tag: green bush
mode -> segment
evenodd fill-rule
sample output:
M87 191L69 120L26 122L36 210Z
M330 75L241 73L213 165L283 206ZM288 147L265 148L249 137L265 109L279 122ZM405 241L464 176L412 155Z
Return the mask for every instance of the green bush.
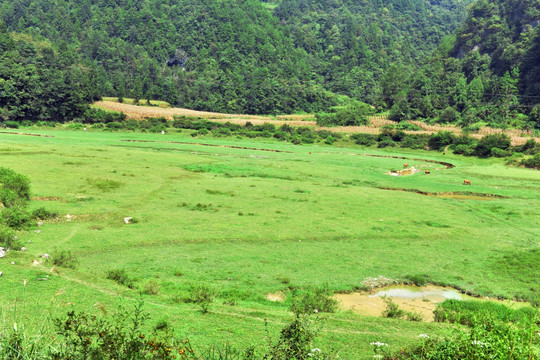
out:
M0 214L0 223L13 229L20 230L28 228L31 223L31 216L29 212L25 208L21 206L13 206L15 207L5 208Z
M528 168L531 168L540 169L540 153L538 153L533 156L533 157L527 159L523 159L520 163L520 165L522 165Z
M0 225L0 246L6 248L12 249L14 250L18 250L22 247L22 243L21 242L16 235L16 234L12 229L2 225Z
M19 127L19 123L15 121L6 121L4 124L6 128L14 129L18 129Z
M393 147L396 145L394 141L390 138L385 138L380 141L379 142L377 146L378 148Z
M435 321L439 322L458 323L464 325L472 326L476 323L491 320L516 323L527 319L534 318L538 311L531 307L525 307L517 309L512 309L505 305L492 302L482 301L470 301L454 300L450 299L439 304L434 312Z
M435 150L440 151L444 149L445 147L450 145L455 141L456 137L452 132L446 131L440 131L435 134L432 134L428 142L428 145L431 150Z
M296 291L293 295L293 302L290 308L291 311L296 314L309 314L321 312L325 312L332 313L336 311L338 303L332 296L333 295L326 284L324 287L306 289L297 294Z
M351 139L353 139L357 145L370 146L372 146L376 144L377 140L377 136L370 134L359 133L357 134L351 135Z
M540 342L537 334L539 329L536 323L538 316L515 323L503 322L488 318L474 324L468 332L456 329L452 335L441 339L431 338L426 334L419 344L394 351L390 351L385 348L379 348L375 351L385 360L408 360L412 359L419 360L460 359L490 360L494 359L505 360L539 360L539 355L537 347Z
M10 169L0 167L0 203L7 208L14 206L18 206L25 205L30 199L30 183L28 177L18 174Z
M127 273L124 269L112 269L107 272L106 277L106 278L114 281L121 285L125 286L133 290L135 282Z
M68 250L61 250L53 253L51 257L54 265L73 269L77 266L78 262L78 259L74 253Z
M122 129L123 127L122 123L118 122L110 122L105 124L105 130L112 131L114 131Z
M425 134L407 134L407 135L403 137L400 143L400 146L404 148L417 149L425 149L428 147L428 143L430 136Z
M214 300L216 295L216 291L209 287L204 285L198 285L192 287L190 291L190 297L185 301L198 304L201 308L203 314L208 313L210 305L212 304Z
M480 139L475 149L475 155L482 157L488 157L492 155L491 150L493 148L497 148L502 150L506 150L510 147L511 143L510 138L505 134L491 134L487 135Z
M415 131L421 131L422 129L422 128L414 124L405 121L397 124L396 129L400 130Z
M34 209L31 213L31 217L34 219L44 220L56 218L59 215L55 212L52 212L48 210L43 207L41 207Z

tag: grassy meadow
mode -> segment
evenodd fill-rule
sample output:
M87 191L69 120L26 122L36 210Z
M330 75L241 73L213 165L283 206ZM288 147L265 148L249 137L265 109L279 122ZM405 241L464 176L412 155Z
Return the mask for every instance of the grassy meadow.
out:
M362 289L364 279L380 275L396 280L427 274L433 283L450 285L477 295L540 300L540 171L506 166L501 159L481 159L424 151L314 145L294 145L273 140L253 140L230 138L192 138L189 133L153 134L34 129L26 131L53 137L41 137L0 133L0 165L30 177L34 209L41 206L59 213L59 218L19 234L28 250L21 252L12 251L0 261L1 311L4 326L12 321L25 322L30 330L39 328L47 318L58 316L73 308L96 313L138 299L141 289L151 318L150 325L166 321L178 336L190 338L195 347L226 343L240 348L250 345L265 346L266 328L274 338L292 316L288 309L290 298L283 302L268 301L265 294L326 285L334 292ZM450 325L362 316L347 310L321 316L327 319L315 345L321 348L335 348L345 359L372 358L371 342L382 341L394 348L417 341L418 334L444 335L453 329ZM208 313L203 315L198 305L184 301L192 289L204 284L217 296ZM40 256L68 250L78 257L74 268L55 266ZM106 277L110 270L122 270L134 281L131 289ZM398 177L385 174L402 168L405 163L431 172ZM450 168L424 160L449 162L456 166ZM134 223L125 224L124 217L133 217ZM472 186L463 186L463 179L471 180Z

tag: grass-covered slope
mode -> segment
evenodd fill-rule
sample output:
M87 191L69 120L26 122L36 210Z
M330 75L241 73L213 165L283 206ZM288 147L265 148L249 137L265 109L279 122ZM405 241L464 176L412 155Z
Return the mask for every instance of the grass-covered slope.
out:
M18 236L28 249L24 252L11 251L6 258L0 259L3 311L10 319L14 312L29 324L40 324L42 319L35 314L65 313L66 307L91 311L93 304L110 309L120 300L119 294L133 300L143 290L153 321L166 320L178 336L188 336L200 345L228 342L241 347L264 344L265 318L273 335L291 319L286 306L265 300L266 293L327 284L332 291L360 288L364 279L381 275L395 279L419 275L478 294L538 299L538 221L540 174L534 170L505 167L499 159L484 160L401 149L383 150L307 145L297 146L270 140L194 139L182 133L173 135L45 130L31 130L51 137L0 134L2 165L30 177L35 207L43 206L62 215ZM364 317L348 312L330 314L319 339L319 346L336 347L345 358L371 358L370 342L381 341L396 346L416 341L419 333L445 333L445 325ZM213 288L218 297L205 316L197 305L185 301L198 285ZM386 171L402 168L404 163L431 170L431 175L389 176ZM111 269L132 279L131 288L114 281ZM200 143L280 150L276 152L200 145ZM456 166L451 169L412 158L450 162ZM447 193L446 197L428 196L400 189ZM451 197L470 192L478 197ZM364 155L404 156L400 159ZM125 217L133 217L133 223L125 224ZM474 185L462 186L464 178ZM69 252L78 259L72 263ZM52 255L48 261L42 255Z

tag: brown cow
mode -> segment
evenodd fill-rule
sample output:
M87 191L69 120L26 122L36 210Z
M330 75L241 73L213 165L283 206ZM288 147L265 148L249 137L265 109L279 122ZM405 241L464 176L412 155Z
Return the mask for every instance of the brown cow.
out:
M408 164L407 164L402 165L406 168L410 165Z
M471 184L470 180L465 179L463 184L466 185L471 185Z

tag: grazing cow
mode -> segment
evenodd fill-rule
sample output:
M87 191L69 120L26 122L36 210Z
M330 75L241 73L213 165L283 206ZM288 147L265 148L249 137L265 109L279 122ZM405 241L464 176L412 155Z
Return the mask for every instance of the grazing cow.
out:
M406 168L410 165L408 164L405 164L403 165L405 169Z
M463 184L466 185L471 185L471 184L470 180L465 179Z
M429 175L430 173L430 171L425 170L425 172L424 170L425 174Z

